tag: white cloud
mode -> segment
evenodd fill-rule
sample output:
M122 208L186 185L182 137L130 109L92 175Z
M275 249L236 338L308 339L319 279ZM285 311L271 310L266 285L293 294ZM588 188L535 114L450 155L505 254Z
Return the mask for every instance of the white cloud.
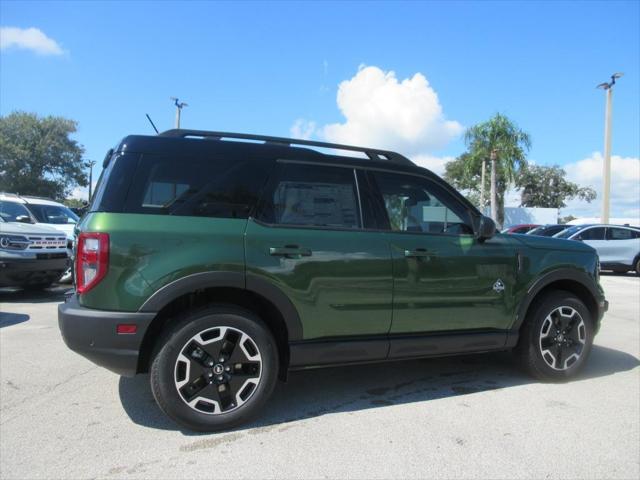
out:
M411 159L414 163L435 173L441 176L445 173L445 167L446 163L455 160L455 157L449 156L442 157L434 156L427 154L419 154L411 157Z
M640 157L628 157L612 156L611 163L611 200L610 213L611 217L631 218L640 219ZM581 186L590 186L595 189L598 195L596 199L590 203L577 200L567 202L567 208L563 209L563 214L570 214L577 216L599 217L601 213L602 199L603 155L599 152L594 152L591 156L571 164L564 165L563 167L567 173L567 178Z
M429 169L440 175L444 173L444 165L454 157L434 157L430 152L443 146L462 133L463 127L458 122L445 120L437 95L423 74L417 73L410 78L398 80L394 71L386 72L375 66L361 66L355 76L340 83L337 95L337 106L345 118L344 122L318 126L316 122L298 118L290 129L291 135L296 138L308 139L314 137L334 143L349 144L397 151L407 156L419 165Z
M0 49L4 50L10 48L16 48L30 50L41 55L62 55L64 51L56 41L50 38L37 28L28 28L24 29L15 27L0 27Z
M315 122L302 119L297 119L294 123L290 129L290 133L293 138L306 140L311 138L317 131L317 127Z
M386 72L375 66L361 66L354 77L340 83L337 95L337 105L345 118L345 122L326 125L321 130L322 134L327 140L338 143L347 143L396 150L408 155L417 155L442 147L462 132L463 128L458 122L445 120L436 92L431 87L423 74L417 73L412 77L399 81L394 71Z

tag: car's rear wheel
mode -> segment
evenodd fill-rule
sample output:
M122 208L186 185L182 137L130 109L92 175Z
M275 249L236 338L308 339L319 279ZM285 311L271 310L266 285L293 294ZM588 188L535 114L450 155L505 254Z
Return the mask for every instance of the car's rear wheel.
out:
M635 263L634 268L636 275L640 276L640 257L639 255L636 259Z
M591 349L594 332L591 314L582 301L570 292L559 291L547 295L535 303L526 318L516 350L516 353L525 369L539 379L551 381L561 381L573 377L583 368Z
M278 370L278 356L276 342L265 324L251 312L231 307L211 307L191 313L178 323L163 343L151 366L151 385L153 394L159 406L168 416L187 428L200 431L216 431L230 428L246 421L258 412L271 393L276 382Z

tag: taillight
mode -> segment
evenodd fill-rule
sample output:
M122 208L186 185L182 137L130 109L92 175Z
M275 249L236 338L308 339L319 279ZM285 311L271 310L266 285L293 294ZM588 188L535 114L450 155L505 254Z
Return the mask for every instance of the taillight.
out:
M77 239L76 262L75 266L76 280L76 290L78 294L86 293L101 281L107 273L109 256L109 236L107 233L85 232L81 232Z

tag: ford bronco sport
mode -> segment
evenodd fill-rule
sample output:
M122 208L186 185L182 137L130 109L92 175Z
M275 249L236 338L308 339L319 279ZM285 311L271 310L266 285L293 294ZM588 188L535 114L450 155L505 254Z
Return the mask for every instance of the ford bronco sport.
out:
M596 251L579 242L542 237L496 234L495 225L442 179L394 152L309 141L218 132L171 130L156 136L128 136L108 154L89 212L79 224L75 261L75 293L59 306L59 326L68 347L122 376L149 372L152 392L160 408L175 421L193 430L212 431L233 427L260 411L277 381L293 369L509 349L536 378L555 381L574 377L584 365L607 304L600 286Z

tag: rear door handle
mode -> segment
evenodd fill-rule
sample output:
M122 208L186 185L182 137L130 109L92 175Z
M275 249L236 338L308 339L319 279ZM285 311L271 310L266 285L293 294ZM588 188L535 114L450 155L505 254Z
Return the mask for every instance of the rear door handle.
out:
M430 252L423 248L418 248L414 250L404 250L404 256L408 258L412 258L413 257L418 258L429 257L433 255L433 252Z
M312 255L312 251L307 248L303 248L296 245L287 245L283 247L270 247L269 250L270 255L275 256L283 256L289 258L303 257Z

